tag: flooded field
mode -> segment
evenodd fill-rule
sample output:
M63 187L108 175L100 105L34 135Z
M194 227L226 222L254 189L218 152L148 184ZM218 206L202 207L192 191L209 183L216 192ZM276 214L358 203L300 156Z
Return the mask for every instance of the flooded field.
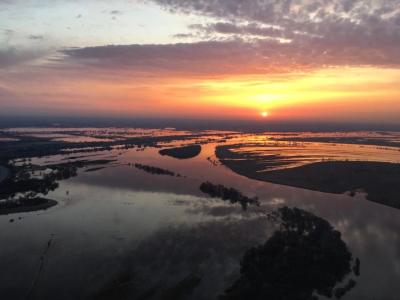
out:
M267 178L257 178L236 162L245 161L258 173L279 172L327 162L354 163L363 163L374 163L373 168L392 168L400 181L400 173L396 173L400 161L399 134L388 132L329 133L323 134L301 133L292 134L270 133L244 134L236 132L202 131L177 131L173 129L67 128L22 128L0 131L0 245L0 294L2 299L189 299L251 299L261 292L272 299L285 299L276 282L308 299L313 295L323 299L397 299L400 291L400 210L396 207L400 201L383 203L366 196L376 194L363 188L327 192L323 189L293 187L290 181L278 184ZM287 258L274 254L271 249L286 249L284 237L289 237L295 246ZM273 289L261 288L254 283L255 273L269 279ZM311 251L317 251L321 261L317 264ZM309 282L303 279L304 272L313 280ZM255 257L262 257L262 262L254 263ZM305 223L312 224L311 228L301 228ZM312 243L306 239L309 235L315 237ZM219 146L226 152L215 153ZM275 261L279 266L275 269L271 267ZM395 198L398 194L387 192Z
M265 165L265 170L275 170L285 168L292 168L316 162L327 161L372 161L396 163L400 163L400 148L394 147L387 147L357 144L342 144L314 142L280 141L274 141L268 140L264 142L248 143L240 143L232 149L234 153L239 153L247 157L258 157Z

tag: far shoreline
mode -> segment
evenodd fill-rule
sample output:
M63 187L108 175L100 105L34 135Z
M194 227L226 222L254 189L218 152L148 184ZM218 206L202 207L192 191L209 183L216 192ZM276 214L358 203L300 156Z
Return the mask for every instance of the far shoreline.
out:
M216 155L222 164L226 166L236 173L251 179L300 188L321 192L336 194L343 194L349 192L352 197L356 192L362 190L367 194L366 199L375 202L400 209L400 190L397 183L400 182L400 164L381 162L355 161L323 161L309 164L297 167L268 171L261 171L257 159L249 159L239 153L235 153L231 152L228 145L216 147Z

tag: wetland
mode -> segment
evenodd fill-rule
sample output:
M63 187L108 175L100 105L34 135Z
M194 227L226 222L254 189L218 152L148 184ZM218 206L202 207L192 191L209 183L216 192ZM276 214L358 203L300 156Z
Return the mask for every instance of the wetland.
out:
M136 299L327 299L396 299L400 289L397 283L400 277L400 201L398 195L400 148L395 144L399 134L390 132L314 133L252 133L216 131L182 131L170 129L108 128L56 128L12 128L0 130L0 242L2 246L0 250L0 295L6 299ZM349 143L348 136L354 139L358 136L358 143Z

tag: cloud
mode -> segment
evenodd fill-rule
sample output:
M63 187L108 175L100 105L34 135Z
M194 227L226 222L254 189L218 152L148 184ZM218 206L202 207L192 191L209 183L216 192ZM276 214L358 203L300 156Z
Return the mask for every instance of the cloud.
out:
M94 47L78 48L63 50L62 53L66 56L64 64L71 67L94 68L97 72L102 69L108 71L122 71L148 74L159 77L163 74L171 74L206 75L211 76L235 74L267 74L305 72L311 70L329 66L364 66L368 65L383 66L400 66L400 57L397 47L358 47L352 46L344 47L340 41L336 44L317 40L312 43L306 38L289 43L283 43L277 40L261 39L246 41L240 39L189 43L141 45L137 44L129 45L113 45Z
M112 20L117 20L117 16L119 16L123 14L123 12L119 10L113 10L111 11L110 12L111 17L112 15Z
M264 74L280 72L293 72L332 66L385 66L396 67L400 65L400 9L397 8L398 0L379 1L343 0L260 0L254 1L232 0L152 0L167 9L175 12L208 16L208 23L188 25L188 32L175 34L174 38L182 39L193 38L202 42L167 44L160 45L154 44L110 45L62 50L67 62L73 65L108 70L112 69L156 74L165 72L189 74L207 74L211 75L243 73ZM111 15L119 15L121 11L113 10Z
M147 0L173 12L207 16L205 23L191 24L186 32L178 32L172 36L180 40L190 39L198 41L190 43L116 45L77 48L60 50L66 61L61 61L62 67L73 68L92 68L108 70L122 70L139 73L169 72L187 74L208 74L213 75L233 73L267 73L300 71L331 66L387 66L396 67L400 65L400 11L397 0L378 1L370 0L259 0L252 1L235 0ZM9 47L0 50L0 66L8 65L33 58L37 54ZM114 19L123 11L115 9L103 11ZM39 40L44 37L31 34L30 39Z
M113 70L121 70L151 73L155 75L162 73L206 74L210 75L240 73L259 73L263 71L257 69L265 67L260 62L261 58L257 49L257 45L243 42L239 40L234 40L230 41L211 41L192 43L165 44L161 45L154 44L144 45L135 44L131 45L114 45L82 48L68 49L61 52L67 56L66 62L71 63L75 66L80 66Z
M342 1L336 0L259 0L253 1L231 0L153 0L152 1L172 11L187 13L194 13L239 21L249 21L265 23L285 23L320 22L327 18L336 17L342 19L351 19L354 21L362 20L365 16L372 15L383 17L387 14L394 13L398 13L398 0L379 1L371 0L346 0Z
M221 0L217 1L207 0L190 1L186 0L153 0L158 4L174 12L202 15L215 18L216 22L205 24L195 24L189 27L200 37L216 39L222 36L239 37L243 39L260 38L270 38L288 42L292 48L289 52L297 57L311 53L323 64L337 64L398 65L400 60L400 11L398 0L379 1L367 0L347 0L343 1L333 0L261 0L253 1L231 0Z
M48 51L26 49L14 46L9 46L4 48L0 48L0 68L4 68L24 63L43 57Z
M196 36L200 36L204 38L216 38L215 34L222 35L239 37L243 39L250 38L273 38L271 39L282 38L280 39L286 38L285 32L280 28L269 26L262 25L255 23L250 23L244 24L228 22L215 22L217 23L201 24L193 24L188 27L193 30L197 33L192 35Z
M11 91L6 87L1 85L0 86L0 101L3 97L7 97L12 95Z
M121 15L123 12L119 10L113 10L109 13L112 15Z
M192 33L177 33L179 34L174 34L173 36L174 38L183 39L192 38L196 37L196 35Z
M184 41L202 41L190 43L172 43L168 45L146 44L103 46L61 50L67 61L76 66L87 66L109 70L113 67L126 70L133 67L138 72L164 71L203 74L207 73L214 74L243 71L257 73L285 71L292 67L305 69L322 67L347 65L354 66L366 65L371 66L398 66L400 62L400 15L399 0L376 1L376 0L258 0L251 1L235 0L145 0L154 3L172 12L207 16L206 22L189 25L186 31L173 34L173 38ZM11 48L4 48L0 65L10 64L5 61L5 56L9 57L11 64L30 55L17 49L15 54L9 53ZM112 8L102 12L110 18L115 19L125 11ZM36 40L44 39L39 35L31 35L29 39Z
M28 39L35 40L43 40L44 38L44 36L40 35L30 35L29 34Z

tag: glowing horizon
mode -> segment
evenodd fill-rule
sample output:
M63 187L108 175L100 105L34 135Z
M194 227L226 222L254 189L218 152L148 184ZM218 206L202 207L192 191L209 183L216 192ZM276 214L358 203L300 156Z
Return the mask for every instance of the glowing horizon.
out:
M1 114L109 115L113 116L226 118L280 120L336 121L400 123L400 23L396 22L400 15L400 11L379 1L353 1L351 7L343 7L334 1L312 8L309 1L297 1L288 7L266 0L257 7L242 4L241 11L230 9L240 1L213 3L201 0L196 6L189 1L120 1L110 4L93 1L79 2L37 0L25 5L23 1L8 2L0 1L0 65L0 98ZM25 20L28 14L36 15L38 19ZM267 14L271 9L275 9L275 17ZM371 22L366 16L374 17L379 21ZM256 11L264 11L262 18ZM331 31L339 26L337 34ZM309 9L305 14L300 8ZM319 20L314 16L320 12ZM302 20L308 20L307 26Z

